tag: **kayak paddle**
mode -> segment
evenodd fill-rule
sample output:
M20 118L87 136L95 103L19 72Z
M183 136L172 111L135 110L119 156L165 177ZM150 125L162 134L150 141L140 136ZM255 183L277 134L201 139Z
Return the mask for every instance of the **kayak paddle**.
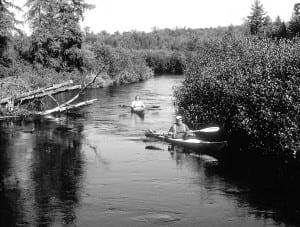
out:
M220 128L218 127L208 127L206 128L201 129L199 130L192 130L192 132L206 132L204 133L216 132L220 130Z
M156 105L151 106L145 108L151 110L157 109L160 109L160 106ZM122 104L121 103L120 107L126 107L131 108L131 106Z

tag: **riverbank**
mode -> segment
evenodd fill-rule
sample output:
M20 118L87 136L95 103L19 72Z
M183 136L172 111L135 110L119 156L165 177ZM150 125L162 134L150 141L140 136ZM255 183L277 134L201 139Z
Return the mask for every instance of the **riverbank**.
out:
M126 84L138 82L149 79L155 75L150 68L146 68L141 72L136 72L133 70L127 70L125 69L113 77L104 72L100 73L97 75L90 73L86 75L78 72L67 73L69 72L58 73L48 69L30 70L27 69L27 73L19 73L15 76L5 78L0 80L0 100L11 99L11 103L14 103L15 98L21 95L38 89L51 87L51 86L64 83L68 81L73 81L72 84L85 85L90 83L89 88L100 88L111 86L118 86L122 84ZM21 105L7 104L0 106L0 116L24 116L31 115L33 112L36 99L32 99L34 100L30 103L25 106ZM30 110L28 112L28 105Z

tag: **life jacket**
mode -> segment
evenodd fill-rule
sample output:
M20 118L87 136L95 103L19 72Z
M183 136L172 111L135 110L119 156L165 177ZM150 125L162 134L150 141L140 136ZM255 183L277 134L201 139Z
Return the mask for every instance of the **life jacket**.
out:
M136 101L134 101L132 102L132 106L133 108L138 107L144 107L144 103L140 100Z
M187 131L186 126L184 123L182 126L182 130L178 131L177 132L177 127L178 127L175 123L173 127L174 131L173 133L175 134L180 133L185 133Z

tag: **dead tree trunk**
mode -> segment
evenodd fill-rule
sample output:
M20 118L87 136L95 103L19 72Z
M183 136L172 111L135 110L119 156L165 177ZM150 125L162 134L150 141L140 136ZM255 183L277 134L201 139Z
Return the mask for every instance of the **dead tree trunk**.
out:
M91 82L83 86L79 85L73 85L73 81L69 81L46 88L42 88L22 94L14 98L10 97L0 100L0 105L12 106L12 108L17 105L21 105L32 100L39 99L43 97L48 96L53 100L54 100L57 105L57 107L45 111L39 112L30 112L34 115L45 115L50 114L56 112L60 112L67 111L71 109L82 107L94 103L97 99L88 100L86 101L75 104L71 104L83 93L88 86L95 82L97 75L96 75ZM80 89L78 93L73 97L69 100L61 104L52 96L62 92L70 91L76 89ZM15 115L13 116L1 116L0 120L7 119L14 117L19 117Z
M13 100L14 105L20 105L25 103L29 101L37 98L41 98L48 95L59 94L57 93L65 92L73 90L80 89L81 87L81 85L73 85L73 81L71 80L60 84L54 85L51 87L42 88L32 91L24 93L15 97L8 97L1 100L0 101L0 105L5 105L12 101Z

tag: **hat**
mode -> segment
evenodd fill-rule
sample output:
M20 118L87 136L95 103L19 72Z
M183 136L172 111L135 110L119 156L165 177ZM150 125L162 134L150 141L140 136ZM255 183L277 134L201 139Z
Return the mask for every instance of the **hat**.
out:
M176 120L182 120L182 116L176 116Z

